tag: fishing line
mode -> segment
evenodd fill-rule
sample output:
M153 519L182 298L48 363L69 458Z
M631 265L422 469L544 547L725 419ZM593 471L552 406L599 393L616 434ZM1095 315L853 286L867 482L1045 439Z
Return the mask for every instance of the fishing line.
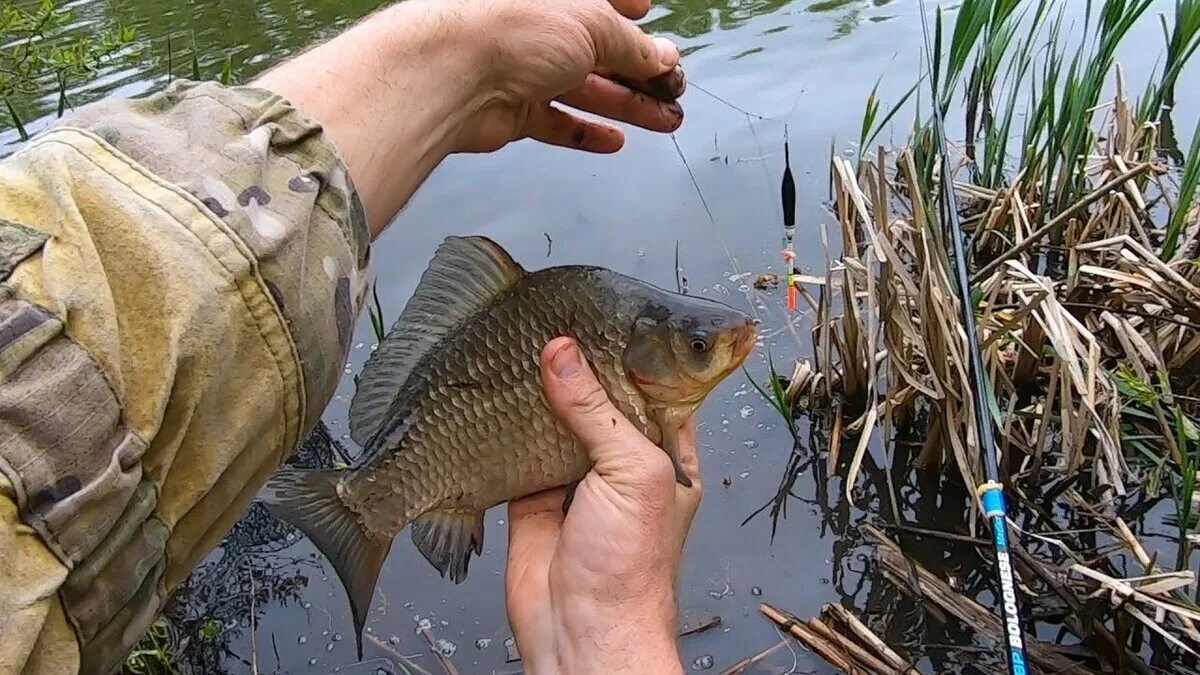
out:
M742 274L732 253L721 234L714 217L695 176L685 157L674 133L670 133L670 136L678 155L683 163L700 199L714 232L724 251L736 275L740 278ZM756 321L761 324L761 319L757 310L758 299L754 285L749 283L750 295L756 296L750 298L750 307Z
M798 106L803 94L797 96L785 117L770 117L748 111L696 83L689 81L688 85L744 116L758 152L765 181L770 193L772 189L772 182L765 163L766 155L751 118L766 121L783 121L785 138L785 183L791 178L790 167L787 161L787 122ZM794 312L795 304L792 300L796 291L791 285L794 279L793 259L787 256L792 250L791 242L794 231L794 183L788 193L785 186L783 212L785 232L785 267L783 277L787 280L789 297L788 308ZM688 171L694 187L700 197L715 232L725 251L731 265L738 276L742 275L731 252L719 232L713 215L707 204L697 180L673 133L672 138L677 152ZM785 311L784 316L784 327L764 334L763 338L768 339L786 330L790 332L798 347L802 347L803 343L795 326L795 320ZM747 296L755 306L761 299L751 279ZM755 310L755 317L760 318Z
M949 221L961 319L967 343L969 376L973 384L972 390L977 436L983 453L985 482L977 487L977 495L982 503L984 517L991 521L996 560L995 567L1001 590L1001 613L1008 645L1007 662L1010 675L1025 675L1027 668L1019 606L1008 547L1008 524L1002 485L999 481L999 462L992 423L987 412L990 408L986 393L990 390L979 347L967 264L963 248L963 231L961 227L950 169L942 110L936 96L937 83L932 78L936 71L930 40L925 0L919 0L921 13L925 57L931 77L930 85L935 127L940 147L940 208L945 222Z

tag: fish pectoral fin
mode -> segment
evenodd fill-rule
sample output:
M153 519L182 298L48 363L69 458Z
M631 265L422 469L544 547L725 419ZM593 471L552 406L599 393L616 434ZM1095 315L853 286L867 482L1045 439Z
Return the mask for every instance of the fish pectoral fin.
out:
M443 578L448 574L456 584L465 580L471 553L481 554L484 534L483 512L443 510L435 510L427 513L413 520L411 525L413 542L426 559L439 571Z
M279 471L269 480L260 499L270 512L301 530L332 564L348 595L353 616L359 661L362 661L362 633L379 573L390 549L392 537L373 537L363 528L356 514L343 503L336 490L341 471L308 471L289 467Z
M676 472L676 482L686 488L691 488L691 479L683 470L683 465L679 463L679 425L671 423L671 416L665 411L653 412L651 417L662 433L662 442L658 444L671 460L671 464Z
M679 440L678 429L664 427L662 430L663 434L662 447L672 462L675 473L676 482L687 488L691 488L693 484L682 468L679 457Z

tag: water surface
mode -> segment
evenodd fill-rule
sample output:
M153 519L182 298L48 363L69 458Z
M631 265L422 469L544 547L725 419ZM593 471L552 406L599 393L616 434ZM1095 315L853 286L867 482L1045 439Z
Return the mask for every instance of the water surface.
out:
M574 263L600 264L669 288L675 286L675 249L691 290L753 310L763 319L768 337L748 368L762 382L768 348L779 363L810 353L807 318L792 315L795 331L787 330L782 292L752 293L751 277L780 267L782 139L787 126L799 200L796 248L805 270L822 270L825 255L818 232L834 222L825 208L829 151L846 152L858 135L864 99L879 77L884 106L904 93L920 72L920 19L916 0L665 0L657 4L644 25L679 40L692 86L684 99L686 122L673 138L631 129L623 152L596 157L522 141L492 155L452 157L435 172L376 246L374 271L388 322L399 313L436 246L446 235L485 234L499 241L527 268ZM681 641L686 665L718 671L779 641L778 632L756 610L763 600L803 617L815 616L825 602L845 602L895 619L879 630L893 640L933 643L964 639L959 627L919 629L914 610L885 584L870 584L870 552L855 530L863 505L878 510L878 492L861 491L856 506L846 504L840 479L823 477L823 457L792 486L793 500L772 541L772 520L764 514L743 525L743 520L773 495L793 445L785 427L739 372L717 388L699 415L700 455L707 491L688 541L680 579L680 604L689 622L719 615L721 626ZM348 603L332 572L311 546L255 511L229 550L214 553L204 579L197 577L188 616L206 626L226 670L246 673L253 653L261 672L320 673L348 669L356 659ZM229 53L242 80L371 11L377 4L360 0L80 0L74 4L81 32L119 21L136 26L145 48L142 60L109 68L69 92L72 103L145 93L165 83L169 64L178 77L189 74L193 30L204 75L214 76ZM520 663L507 663L502 574L507 532L503 507L488 513L484 556L472 562L469 580L456 586L439 578L402 532L383 571L370 618L367 658L416 653L422 667L439 672L424 640L413 631L424 619L461 673L518 672ZM335 437L344 436L352 379L368 355L374 338L364 312L342 386L325 417ZM931 494L920 507L929 520L962 518L962 497L944 486L926 485ZM800 649L776 652L765 672L830 672L823 662ZM987 574L981 558L935 547L928 554L949 568ZM1121 55L1129 82L1141 82L1158 52ZM43 125L56 100L21 101L31 132ZM1181 128L1192 128L1198 94L1180 86ZM1143 22L1129 44L1159 44L1157 19ZM902 141L912 115L901 114L880 141ZM257 619L250 630L248 565L255 569ZM15 133L3 129L0 144L15 144ZM948 668L925 659L922 670ZM170 59L165 48L166 35L173 35ZM352 672L374 672L375 661Z

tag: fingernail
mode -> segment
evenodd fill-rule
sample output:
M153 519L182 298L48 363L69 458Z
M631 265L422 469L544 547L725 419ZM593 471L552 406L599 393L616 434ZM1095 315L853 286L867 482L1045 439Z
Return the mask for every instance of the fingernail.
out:
M678 63L680 56L678 48L673 42L668 39L660 37L655 37L654 41L656 45L662 66L667 69L672 68Z
M561 379L568 379L574 376L580 370L581 362L580 354L578 349L573 341L558 350L551 359L551 369L556 376Z

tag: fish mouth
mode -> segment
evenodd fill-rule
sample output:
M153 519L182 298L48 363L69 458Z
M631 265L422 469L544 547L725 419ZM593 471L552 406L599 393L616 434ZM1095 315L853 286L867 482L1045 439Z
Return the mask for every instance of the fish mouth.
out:
M745 323L742 327L738 328L735 337L733 350L736 361L740 363L751 353L756 345L757 339L757 320L747 319Z

